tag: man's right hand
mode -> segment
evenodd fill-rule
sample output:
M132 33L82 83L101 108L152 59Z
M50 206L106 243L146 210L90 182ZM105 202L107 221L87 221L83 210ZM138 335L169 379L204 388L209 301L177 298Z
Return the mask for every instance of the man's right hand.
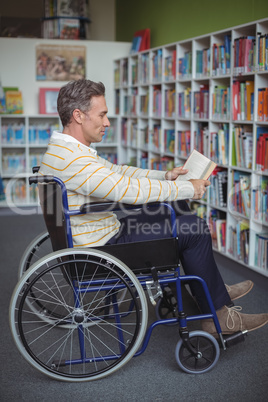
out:
M192 180L188 180L193 184L194 188L194 197L193 195L192 199L201 199L205 193L206 192L206 188L211 184L211 182L207 180L197 179L190 179Z

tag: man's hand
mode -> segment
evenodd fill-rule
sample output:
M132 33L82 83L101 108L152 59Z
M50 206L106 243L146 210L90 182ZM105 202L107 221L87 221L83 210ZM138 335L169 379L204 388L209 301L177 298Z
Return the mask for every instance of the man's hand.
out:
M175 167L170 171L166 172L165 177L166 180L170 180L172 181L176 180L179 175L183 175L187 173L188 173L188 169L183 169L183 167Z
M211 183L211 182L207 180L195 179L190 179L192 180L188 180L193 184L194 188L194 197L193 195L192 199L201 199L205 193L206 191L206 187L208 187Z

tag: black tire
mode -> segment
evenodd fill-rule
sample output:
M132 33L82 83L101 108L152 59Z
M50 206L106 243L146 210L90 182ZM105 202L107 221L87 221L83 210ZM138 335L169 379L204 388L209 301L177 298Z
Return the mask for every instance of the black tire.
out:
M44 232L40 234L29 244L29 245L26 249L20 261L20 263L18 273L18 278L20 279L24 273L28 270L30 266L43 257L53 252L53 251L50 239L48 232Z
M146 332L148 315L146 297L139 281L130 269L117 259L103 252L92 249L66 249L51 254L38 261L26 271L14 290L10 306L10 326L15 343L19 350L29 363L44 374L56 379L75 382L99 379L112 373L123 366L137 351ZM36 304L37 300L47 307L45 311L31 308L31 303Z
M198 354L198 357L193 356L191 352L184 346L182 339L178 342L176 347L175 354L176 360L181 369L187 373L193 374L204 373L212 369L216 365L220 355L220 350L219 345L215 338L207 332L201 331L193 331L189 333L191 345Z

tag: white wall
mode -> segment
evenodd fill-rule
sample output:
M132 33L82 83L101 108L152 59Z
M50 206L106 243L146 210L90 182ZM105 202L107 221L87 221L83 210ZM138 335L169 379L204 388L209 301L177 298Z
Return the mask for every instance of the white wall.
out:
M24 109L24 113L28 115L33 115L38 114L38 96L40 87L59 87L67 83L63 81L37 81L35 68L36 62L35 49L37 44L72 45L86 46L86 78L96 81L102 81L106 88L106 99L110 114L114 114L114 100L113 87L114 83L113 66L113 60L129 55L131 43L122 42L84 41L34 39L11 38L0 38L0 78L4 87L19 87L23 95Z

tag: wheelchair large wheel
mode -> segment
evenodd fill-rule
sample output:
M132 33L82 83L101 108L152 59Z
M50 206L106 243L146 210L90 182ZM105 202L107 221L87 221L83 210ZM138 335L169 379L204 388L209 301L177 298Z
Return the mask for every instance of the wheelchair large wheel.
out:
M28 270L30 266L43 257L49 254L53 251L50 239L48 232L44 232L40 234L29 244L29 245L26 249L20 261L18 273L18 278L20 279L26 270Z
M26 271L14 290L10 305L10 324L13 337L17 347L28 362L41 372L53 378L66 381L86 381L99 379L112 373L123 366L137 351L146 332L148 315L146 298L140 282L129 268L119 260L101 251L92 249L66 249L58 252L54 252L38 261ZM34 311L29 304L35 303L39 300L41 306L46 306L46 310Z
M191 347L196 351L197 355L196 358L184 345L181 338L176 347L175 354L176 360L181 369L186 372L192 374L204 373L212 369L216 364L219 358L220 354L220 350L219 345L215 338L207 332L201 331L193 331L189 333Z

